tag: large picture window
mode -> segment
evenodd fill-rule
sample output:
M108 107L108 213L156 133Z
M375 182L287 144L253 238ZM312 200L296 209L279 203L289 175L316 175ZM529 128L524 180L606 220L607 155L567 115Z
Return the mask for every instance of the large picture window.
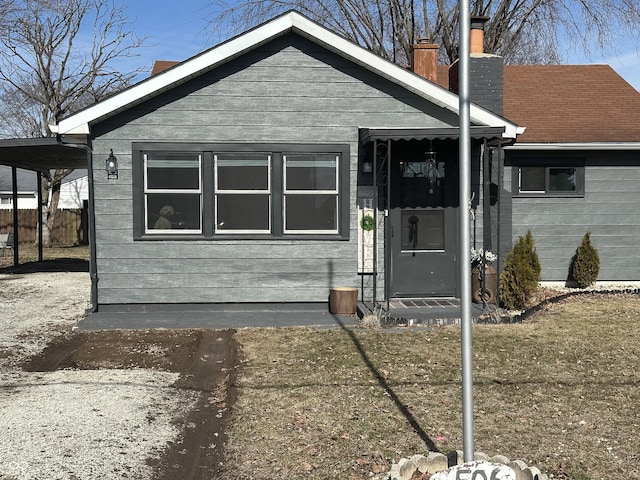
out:
M349 235L349 147L345 145L274 145L133 143L134 239L201 238L222 239L237 238L331 238L347 239Z
M584 192L584 162L571 159L560 164L557 159L551 162L529 160L514 161L513 168L513 174L514 194L524 196L582 196Z

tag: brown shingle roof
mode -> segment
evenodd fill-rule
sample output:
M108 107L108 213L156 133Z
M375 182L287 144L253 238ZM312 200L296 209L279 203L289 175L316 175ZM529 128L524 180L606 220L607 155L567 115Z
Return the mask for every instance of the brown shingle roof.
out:
M526 132L518 137L517 143L549 143L640 142L640 93L607 65L504 65L504 117L526 128ZM448 65L438 65L436 83L448 89Z
M519 125L527 127L525 133L518 137L518 143L625 142L640 142L640 94L608 65L575 65L523 66L507 65L504 72L504 116Z

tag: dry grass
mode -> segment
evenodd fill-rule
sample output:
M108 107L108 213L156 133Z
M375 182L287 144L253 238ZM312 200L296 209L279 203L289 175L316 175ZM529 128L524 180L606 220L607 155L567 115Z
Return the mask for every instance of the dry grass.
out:
M436 448L443 451L462 448L459 328L447 327L429 331L415 329L396 334L388 331L280 329L243 330L236 333L245 357L237 380L238 397L229 431L227 478L366 479L372 473L386 472L392 461ZM476 450L524 460L559 479L640 478L640 440L637 434L640 423L640 329L640 297L594 294L561 301L521 324L474 326L474 393Z
M89 246L56 246L49 248L43 248L43 260L50 263L57 262L59 263L67 261L72 263L81 260L88 260L89 256ZM38 258L38 248L34 244L28 243L21 243L18 248L19 258L19 262L21 266L37 262ZM3 256L0 252L0 268L9 268L13 267L14 258L14 254L12 250L6 249Z

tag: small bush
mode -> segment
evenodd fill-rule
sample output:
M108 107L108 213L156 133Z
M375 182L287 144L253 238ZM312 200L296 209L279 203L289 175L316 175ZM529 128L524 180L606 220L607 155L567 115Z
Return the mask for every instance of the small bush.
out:
M536 252L532 235L529 230L525 237L520 237L505 260L504 268L500 276L500 297L502 305L506 308L512 310L517 310L524 309L533 291L537 288L541 275L541 268L538 256Z
M596 280L599 273L600 265L600 261L598 251L592 244L590 238L590 233L588 230L583 237L581 243L572 259L570 271L570 278L573 278L579 288L585 288L593 284Z

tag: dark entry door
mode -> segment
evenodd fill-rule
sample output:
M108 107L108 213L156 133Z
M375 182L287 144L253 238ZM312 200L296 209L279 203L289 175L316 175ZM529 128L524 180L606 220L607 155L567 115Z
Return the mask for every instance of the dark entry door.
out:
M389 240L391 262L390 295L394 297L456 296L456 279L457 275L456 260L457 244L455 232L456 228L457 208L455 201L457 189L455 176L448 171L451 167L444 162L430 162L422 160L397 162L391 167L390 230Z

